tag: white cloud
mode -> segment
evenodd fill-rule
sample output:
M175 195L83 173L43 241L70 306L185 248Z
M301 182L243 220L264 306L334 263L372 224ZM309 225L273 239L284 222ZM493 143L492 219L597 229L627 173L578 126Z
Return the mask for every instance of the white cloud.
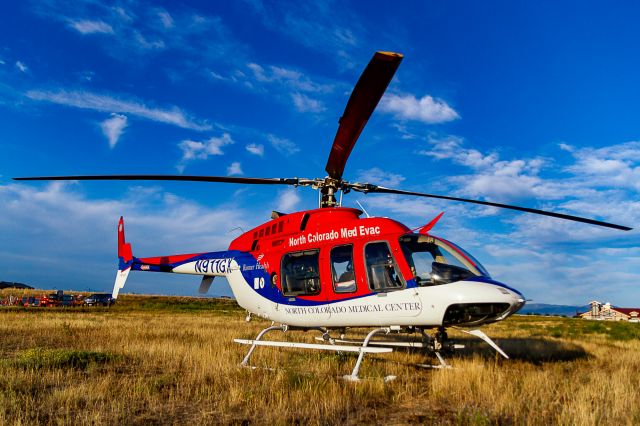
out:
M190 8L174 8L171 13L163 8L152 5L147 2L120 2L117 6L104 2L89 1L75 2L66 2L59 0L49 0L37 4L33 9L41 17L61 23L71 30L84 35L98 34L105 35L95 41L114 58L121 61L131 61L133 54L139 62L155 52L161 52L170 48L192 55L190 62L209 66L213 63L228 63L232 52L236 61L235 66L247 61L236 59L244 56L245 45L232 38L222 19L216 16L206 16L191 12Z
M294 143L287 139L278 137L274 135L270 134L267 135L267 139L276 150L283 154L287 155L291 155L296 153L300 151L299 147Z
M82 34L113 34L114 32L112 26L102 21L96 20L78 20L76 21L70 21L69 26Z
M475 173L453 176L448 179L459 186L461 194L474 197L484 196L499 201L506 201L534 196L545 198L557 198L562 197L562 191L566 184L561 182L555 183L546 181L538 176L540 171L545 166L545 160L538 157L530 159L502 160L496 152L485 154L475 149L465 147L463 138L450 136L443 138L429 138L431 148L427 150L422 150L418 153L439 160L449 160L456 164L471 168Z
M84 91L74 91L60 90L56 91L30 90L25 95L32 100L43 101L67 106L104 112L116 112L135 116L153 121L174 125L183 128L202 131L211 129L211 125L194 119L190 117L178 107L163 109L151 107L139 100L118 98L110 95L100 94Z
M256 63L248 63L247 66L252 73L255 80L262 83L277 84L293 90L310 93L327 93L333 91L333 85L316 83L307 76L303 74L299 71L272 65L265 67Z
M18 70L24 73L25 73L28 71L28 67L22 62L20 61L16 61L15 65Z
M170 13L163 9L159 9L157 12L157 15L162 25L165 29L170 29L174 27L174 21Z
M138 47L144 50L160 50L165 49L166 45L164 41L156 37L152 39L146 36L141 33L137 31L133 33L133 39Z
M17 184L0 185L0 203L3 207L3 213L0 217L0 267L4 278L50 288L85 290L89 288L110 292L117 263L114 242L118 217L124 215L127 237L132 245L134 254L141 257L182 253L195 253L224 250L233 236L227 232L234 227L248 229L258 224L258 218L231 202L212 208L164 191L160 188L133 186L117 199L89 199L82 192L78 184L57 182L43 187ZM135 273L130 276L124 291L130 292L195 294L200 280L196 277L183 277L170 274L155 274ZM211 292L220 295L220 284L228 291L223 279Z
M444 101L427 95L419 99L412 95L407 95L403 96L392 94L385 94L381 100L379 108L381 111L393 114L399 119L406 120L415 120L430 124L448 122L459 118L459 114Z
M240 162L233 162L228 166L227 170L227 174L228 176L235 175L242 175L243 173Z
M363 182L370 183L387 187L396 188L405 180L405 177L401 175L383 171L382 169L376 167L366 170L360 170L357 179L358 182Z
M264 145L260 144L255 144L251 143L253 144L249 144L245 147L247 151L255 155L262 156L264 155Z
M558 145L560 149L569 152L573 152L574 149L575 148L570 145L565 143L559 143Z
M640 192L640 142L634 141L600 148L576 148L570 151L577 163L566 167L568 171L576 175L588 178L596 187L605 186L625 188Z
M278 211L287 212L295 211L301 200L296 189L297 188L287 188L287 189L280 191L277 199L276 208Z
M178 145L182 152L182 157L180 162L177 167L180 172L183 172L187 162L198 159L205 160L210 156L225 155L221 148L233 144L234 142L228 133L224 133L221 137L213 137L203 142L190 140L183 140Z
M448 191L454 195L511 203L514 199L520 201L515 204L632 226L640 221L640 202L636 201L632 191L637 191L638 178L634 175L640 171L640 142L630 142L597 149L589 148L575 148L565 144L559 145L560 150L571 153L575 161L562 169L551 159L538 158L502 160L497 153L485 154L477 150L465 147L462 138L449 137L438 140L431 139L432 149L419 152L440 160L447 160L470 169L471 173L450 174L446 181L453 186ZM530 246L537 243L551 244L558 241L586 242L612 238L612 230L548 217L529 214L511 214L500 209L486 209L485 214L493 215L500 211L504 223L510 224L509 238Z
M419 151L419 154L429 156L439 160L449 159L456 163L476 169L487 167L491 167L498 159L498 155L494 153L487 155L482 154L477 150L463 147L464 139L454 136L448 136L444 138L430 138L429 142L432 147L431 149Z
M349 60L351 56L349 52L357 48L360 44L361 33L366 32L366 27L361 23L359 14L351 11L347 4L343 3L338 5L331 2L292 3L282 4L275 2L250 1L249 4L257 16L267 28L285 35L293 42L317 50L324 54L329 54L331 58L339 61L344 59Z
M304 94L296 93L291 94L293 102L296 108L299 112L311 112L316 113L324 111L325 109L322 103L315 99L310 98Z
M127 126L127 117L123 115L113 113L109 119L107 119L100 123L100 126L103 132L109 143L110 148L114 148L122 134L124 130Z

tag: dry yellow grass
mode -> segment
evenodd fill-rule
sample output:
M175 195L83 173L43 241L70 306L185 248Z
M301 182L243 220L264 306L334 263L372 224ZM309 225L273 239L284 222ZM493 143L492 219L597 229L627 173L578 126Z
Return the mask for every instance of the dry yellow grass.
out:
M584 328L582 320L518 317L482 329L497 340L514 359L503 362L480 343L462 338L470 348L448 359L456 367L451 370L425 370L412 366L425 360L419 352L398 351L388 355L366 356L360 375L368 379L354 385L338 378L352 370L356 356L300 350L257 348L252 364L277 368L273 371L238 367L248 347L233 343L233 337L252 338L269 323L261 321L244 322L244 313L231 302L209 303L187 299L149 299L125 295L120 305L110 309L0 309L0 424L291 424L431 423L438 424L637 424L640 420L639 339L611 338L618 324L606 325L612 330ZM317 332L272 332L269 338L312 341ZM386 384L382 378L391 373L399 379Z

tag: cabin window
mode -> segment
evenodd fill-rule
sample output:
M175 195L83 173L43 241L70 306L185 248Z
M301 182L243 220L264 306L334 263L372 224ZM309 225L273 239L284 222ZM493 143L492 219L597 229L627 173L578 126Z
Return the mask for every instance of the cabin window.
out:
M265 230L265 237L270 235L270 231L271 229L270 227L266 227Z
M271 227L271 234L275 234L277 229L277 224L273 224Z
M281 275L282 291L285 296L314 295L320 293L319 260L319 250L309 250L305 251L285 254L282 259L281 266Z
M330 256L332 276L333 280L333 286L336 293L347 293L356 291L356 284L353 263L353 245L343 245L332 248Z
M259 234L259 238L262 238L264 235L264 229L260 229Z
M387 242L376 242L365 245L365 256L367 276L370 289L374 291L391 291L403 288L405 283L399 272L399 268L392 255Z
M283 230L283 228L284 222L280 222L278 225L278 232L282 232Z

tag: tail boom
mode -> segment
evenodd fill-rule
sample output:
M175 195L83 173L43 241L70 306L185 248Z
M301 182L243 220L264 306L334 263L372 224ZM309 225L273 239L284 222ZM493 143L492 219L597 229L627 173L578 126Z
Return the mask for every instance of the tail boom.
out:
M236 251L226 251L203 253L182 254L142 258L133 257L131 246L125 239L123 218L121 217L118 226L118 251L119 265L112 294L112 298L117 298L119 292L124 286L130 271L162 272L199 275L204 277L227 276L239 267L233 259L240 253ZM200 286L202 290L209 286L205 284ZM208 285L212 284L207 280Z

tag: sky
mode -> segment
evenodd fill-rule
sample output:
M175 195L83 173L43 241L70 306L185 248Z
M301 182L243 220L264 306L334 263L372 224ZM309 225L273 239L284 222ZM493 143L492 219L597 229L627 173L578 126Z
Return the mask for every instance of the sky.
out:
M290 1L178 2L47 0L1 3L0 16L0 280L24 282L41 288L111 291L117 267L116 228L119 217L124 215L127 236L137 257L224 250L232 239L269 219L271 210L290 212L317 207L317 192L304 188L175 182L15 182L12 176L103 174L175 174L321 178L339 120L356 80L376 50L400 52L405 58L350 156L343 178L403 189L533 207L636 227L630 233L493 208L402 196L349 193L342 205L365 208L370 215L392 217L413 228L427 223L440 212L446 212L432 233L460 244L482 262L494 278L520 290L533 302L583 305L594 299L625 307L640 307L640 82L640 7L637 2L400 1ZM197 276L135 273L130 276L124 292L195 295L200 281ZM210 294L230 295L227 282L215 281Z

